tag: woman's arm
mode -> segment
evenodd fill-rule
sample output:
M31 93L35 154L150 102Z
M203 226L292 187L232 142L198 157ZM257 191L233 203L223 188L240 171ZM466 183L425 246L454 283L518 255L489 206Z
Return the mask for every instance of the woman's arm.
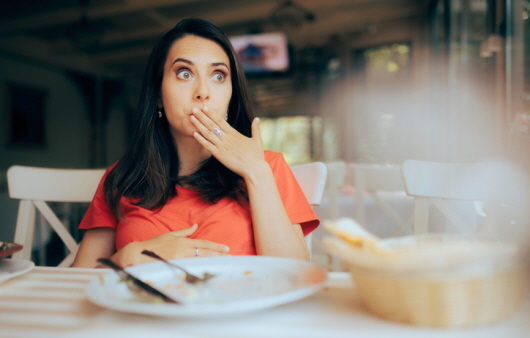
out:
M247 186L249 197L257 253L260 255L277 256L309 260L308 250L299 224L292 225L281 199L275 179L270 166L265 160L263 146L259 126L259 119L255 119L252 123L252 137L248 138L235 130L217 114L212 114L206 106L202 111L194 111L192 121L201 133L195 133L195 138L222 163L231 170L243 177ZM213 130L218 127L224 131L220 136L214 134Z
M254 229L256 249L259 255L278 256L300 259L309 260L310 258L306 243L301 228L299 224L291 225L291 223L280 196L272 170L268 163L264 161L259 168L255 168L245 179L248 189L249 198Z
M82 240L80 246L73 264L73 267L82 267L93 268L99 266L98 259L103 257L107 258L112 256L115 252L115 243L116 233L115 229L106 227L102 227L98 228L93 228L86 231Z
M99 267L98 258L109 258L117 264L123 267L146 263L154 261L154 259L140 253L144 250L151 250L167 260L189 257L195 257L197 252L201 256L215 256L228 255L229 249L227 246L209 241L189 238L197 229L197 224L186 229L164 233L146 241L136 242L132 242L126 245L117 252L115 250L115 240L116 234L114 228L94 228L86 231L74 262L73 267L85 267L92 268Z

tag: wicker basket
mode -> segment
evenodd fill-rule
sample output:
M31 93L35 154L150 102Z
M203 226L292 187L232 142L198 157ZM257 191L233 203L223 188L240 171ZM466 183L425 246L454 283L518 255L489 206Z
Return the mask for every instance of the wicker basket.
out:
M427 270L424 265L419 269L411 269L411 266L403 265L398 268L388 269L385 261L375 265L373 260L352 259L355 249L351 251L342 249L338 238L327 239L325 243L331 253L339 257L352 274L363 303L370 312L384 319L417 325L436 327L467 327L485 324L500 320L512 314L523 305L528 294L528 276L523 264L518 259L508 260L504 256L502 261L498 260L491 264L481 261L480 266L469 261L456 267L437 267ZM428 241L430 236L423 236L421 242ZM374 266L369 268L365 261Z

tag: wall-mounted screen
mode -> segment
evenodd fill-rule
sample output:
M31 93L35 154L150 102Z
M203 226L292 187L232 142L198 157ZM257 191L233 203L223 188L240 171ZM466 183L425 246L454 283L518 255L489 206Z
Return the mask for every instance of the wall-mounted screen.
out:
M248 35L232 36L230 40L241 62L246 74L256 74L279 73L288 72L290 64L288 48L288 41L286 35L280 32L274 32L272 33L264 33Z

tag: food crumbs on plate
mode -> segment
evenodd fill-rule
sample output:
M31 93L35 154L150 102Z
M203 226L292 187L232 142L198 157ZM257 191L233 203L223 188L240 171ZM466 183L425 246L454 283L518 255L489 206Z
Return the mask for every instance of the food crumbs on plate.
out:
M172 284L170 283L169 282L166 286L166 290L167 288L168 290L172 288Z
M154 286L153 282L149 281L146 281L144 282L150 286Z
M185 288L186 285L184 284L178 284L177 283L176 288L179 289Z
M198 291L194 288L189 288L185 290L184 291L183 293L185 297L194 298L195 298L199 295Z
M252 272L251 270L248 270L244 272L245 275L249 275L253 273Z

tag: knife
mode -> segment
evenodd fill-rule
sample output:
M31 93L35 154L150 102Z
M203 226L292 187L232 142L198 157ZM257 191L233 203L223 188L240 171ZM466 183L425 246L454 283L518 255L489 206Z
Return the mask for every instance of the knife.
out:
M150 294L160 298L167 303L180 304L180 302L170 297L137 278L126 271L118 265L113 262L109 259L105 258L99 258L98 262L114 270L123 279L131 281L135 286Z

